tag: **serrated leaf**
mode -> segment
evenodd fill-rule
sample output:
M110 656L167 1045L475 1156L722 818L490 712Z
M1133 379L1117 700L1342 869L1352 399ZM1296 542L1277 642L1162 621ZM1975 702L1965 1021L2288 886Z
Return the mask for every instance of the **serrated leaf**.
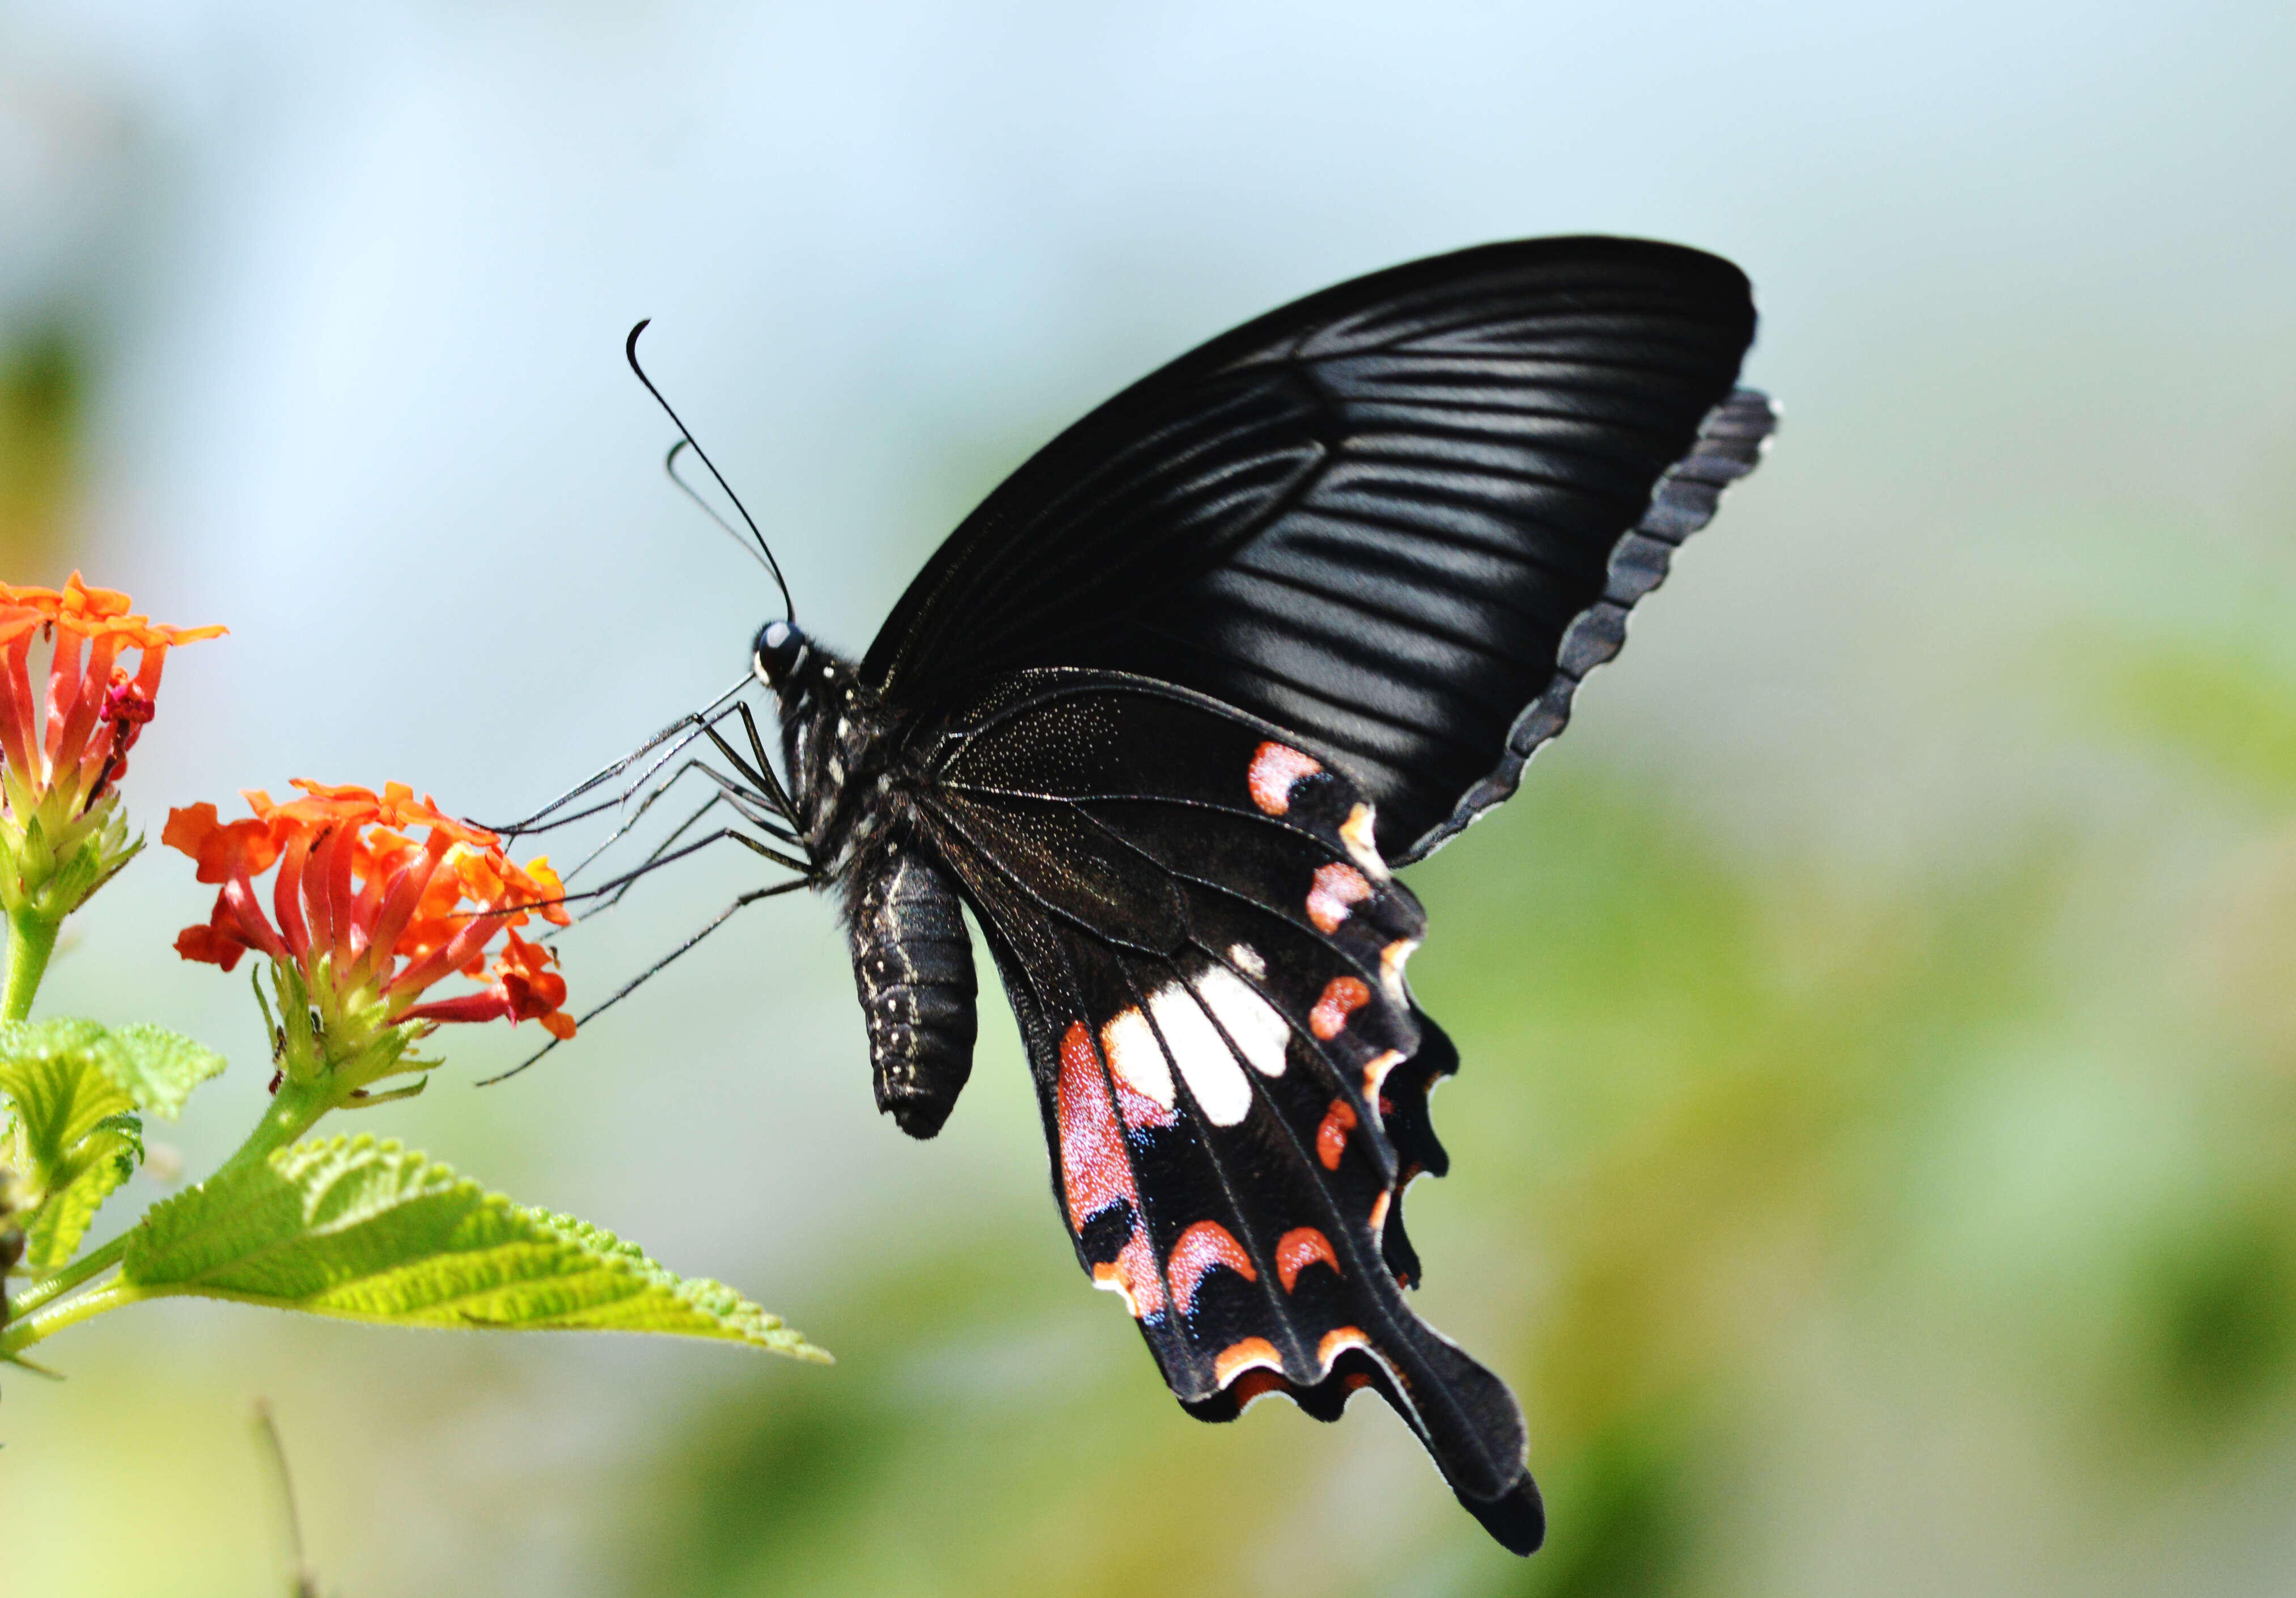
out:
M62 1018L31 1022L0 1022L0 1071L11 1060L78 1054L107 1077L140 1110L175 1120L192 1090L226 1069L226 1059L189 1039L148 1023L112 1030L86 1019Z
M570 1218L519 1207L417 1152L364 1135L305 1143L217 1177L154 1207L131 1236L119 1280L143 1295L193 1294L373 1322L425 1327L648 1331L734 1340L806 1359L828 1357L775 1317L718 1282L682 1280L614 1235Z
M43 1023L37 1028L24 1023L0 1023L0 1089L12 1101L21 1170L37 1185L45 1185L39 1168L58 1160L68 1148L90 1134L105 1117L131 1111L135 1106L127 1091L96 1064L88 1038L76 1029L85 1028L100 1037L102 1030L91 1023Z
M192 1090L226 1070L226 1058L185 1037L152 1024L141 1023L111 1030L108 1038L114 1048L99 1056L99 1062L132 1097L140 1109L168 1120L176 1119Z
M37 1270L50 1270L70 1263L102 1203L131 1175L143 1158L141 1124L131 1115L107 1116L86 1137L73 1144L37 1207L24 1219L25 1263Z
M11 1100L12 1114L0 1161L16 1168L24 1186L25 1261L35 1269L51 1269L69 1261L104 1199L123 1182L142 1157L141 1130L130 1095L95 1060L102 1029L89 1022L17 1024L0 1033L0 1089Z

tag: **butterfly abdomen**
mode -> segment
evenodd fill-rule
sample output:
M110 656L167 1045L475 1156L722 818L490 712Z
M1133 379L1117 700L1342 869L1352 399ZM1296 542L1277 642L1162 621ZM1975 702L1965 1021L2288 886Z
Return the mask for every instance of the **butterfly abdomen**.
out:
M977 1031L976 980L970 943L953 883L944 870L905 836L897 836L857 868L849 880L847 918L857 985L869 1037L876 1104L912 1137L931 1138L941 1129L969 1075Z

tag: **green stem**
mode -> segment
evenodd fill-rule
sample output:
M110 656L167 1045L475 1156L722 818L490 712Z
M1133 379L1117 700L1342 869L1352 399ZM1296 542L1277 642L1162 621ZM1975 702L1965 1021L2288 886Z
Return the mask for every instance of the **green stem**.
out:
M135 1300L143 1296L137 1289L126 1283L116 1282L13 1321L0 1336L0 1358L10 1357L68 1327Z
M0 993L0 1019L20 1020L26 1018L56 943L62 918L51 918L27 909L10 913L10 933L6 959L4 993Z
M8 1303L12 1314L24 1314L58 1297L119 1262L124 1255L130 1233L124 1233L98 1248L48 1275L37 1279L21 1293L12 1296Z
M119 1262L133 1234L132 1230L33 1284L11 1300L12 1320L0 1334L0 1358L11 1355L74 1323L144 1296L135 1287L118 1281L59 1303L65 1294ZM336 1103L327 1086L290 1081L283 1083L264 1116L244 1143L215 1174L218 1175L262 1160L301 1136Z
M327 1083L301 1083L290 1078L281 1083L267 1111L248 1139L208 1181L259 1161L299 1138L336 1105L336 1097Z

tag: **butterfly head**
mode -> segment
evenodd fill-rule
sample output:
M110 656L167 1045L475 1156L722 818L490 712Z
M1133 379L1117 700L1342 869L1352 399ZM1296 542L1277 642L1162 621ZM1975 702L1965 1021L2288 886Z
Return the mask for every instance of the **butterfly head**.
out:
M754 645L752 668L758 680L767 687L783 692L793 685L814 652L808 639L788 620L778 620L767 623L757 635Z

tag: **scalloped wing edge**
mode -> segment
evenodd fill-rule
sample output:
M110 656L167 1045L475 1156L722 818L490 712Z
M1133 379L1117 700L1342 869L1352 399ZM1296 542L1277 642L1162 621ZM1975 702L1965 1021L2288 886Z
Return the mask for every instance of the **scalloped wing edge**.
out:
M1631 608L1665 581L1675 549L1713 518L1725 490L1756 469L1776 429L1780 411L1762 391L1739 387L1702 419L1691 451L1661 475L1643 517L1613 546L1603 596L1573 620L1562 640L1555 678L1513 722L1499 767L1468 790L1446 820L1420 837L1391 862L1399 868L1422 861L1516 792L1530 759L1568 725L1576 691L1594 670L1613 659L1624 645Z

